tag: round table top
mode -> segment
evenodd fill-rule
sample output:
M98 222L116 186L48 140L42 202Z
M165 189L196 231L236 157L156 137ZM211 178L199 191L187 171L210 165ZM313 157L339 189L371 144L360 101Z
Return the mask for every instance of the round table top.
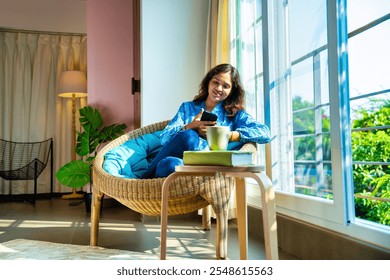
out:
M255 165L239 166L231 166L209 165L184 165L182 166L176 166L175 168L175 172L211 172L250 172L257 173L265 170L264 166Z

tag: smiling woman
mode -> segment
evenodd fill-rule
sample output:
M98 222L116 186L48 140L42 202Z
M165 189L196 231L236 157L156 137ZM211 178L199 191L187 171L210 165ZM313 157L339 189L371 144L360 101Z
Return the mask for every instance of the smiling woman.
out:
M211 125L225 126L230 128L228 149L239 149L244 143L251 142L262 144L267 143L270 139L268 127L258 122L244 110L243 103L245 92L241 84L239 73L231 64L220 64L211 69L205 76L201 82L199 92L191 102L183 102L176 114L162 132L161 137L162 148L151 164L143 178L165 177L172 173L177 165L183 165L183 152L189 150L193 151L208 150L209 148L207 141L207 127ZM204 111L209 111L217 116L217 121L202 121L201 118Z

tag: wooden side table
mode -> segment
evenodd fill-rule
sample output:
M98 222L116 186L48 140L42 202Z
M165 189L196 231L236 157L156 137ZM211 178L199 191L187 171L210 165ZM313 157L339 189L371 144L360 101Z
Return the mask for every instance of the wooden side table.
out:
M235 177L236 181L237 216L238 230L238 235L240 250L240 259L247 259L247 212L246 199L245 182L244 178L253 178L259 186L261 191L262 207L265 247L266 259L278 259L277 225L275 207L275 195L271 181L263 171L265 169L261 166L242 166L238 167L220 166L188 166L176 166L175 172L169 175L164 182L162 188L161 228L160 255L160 260L166 260L166 254L167 231L168 213L168 189L171 182L178 177L183 176L193 176L200 175L204 176L208 175L212 176L219 172L224 176L230 176Z

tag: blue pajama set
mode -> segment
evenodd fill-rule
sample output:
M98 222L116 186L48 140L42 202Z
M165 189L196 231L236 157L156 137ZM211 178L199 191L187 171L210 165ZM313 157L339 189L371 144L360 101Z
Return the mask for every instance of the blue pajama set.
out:
M162 148L156 157L152 162L143 177L146 178L152 178L165 177L174 172L176 165L183 165L183 152L190 150L194 151L209 150L207 140L200 137L196 131L191 129L186 130L182 130L182 128L192 122L196 115L200 114L202 107L206 112L206 106L204 101L200 102L189 101L181 104L177 113L163 131L161 135L161 140ZM258 122L244 110L239 110L235 117L228 117L221 101L211 112L218 116L216 125L223 126L229 126L231 131L236 131L240 133L240 142L229 142L228 150L236 150L241 148L244 143L249 142L253 142L263 144L270 141L270 135L269 128L265 125Z

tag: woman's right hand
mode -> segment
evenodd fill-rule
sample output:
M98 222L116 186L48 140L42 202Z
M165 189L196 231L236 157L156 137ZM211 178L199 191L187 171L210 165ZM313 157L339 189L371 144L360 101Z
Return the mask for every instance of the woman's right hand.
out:
M216 121L200 121L202 115L204 111L203 107L199 114L196 115L192 122L187 125L186 124L186 129L192 129L197 131L200 137L206 139L206 134L207 130L206 127L209 126L214 126L216 123Z

